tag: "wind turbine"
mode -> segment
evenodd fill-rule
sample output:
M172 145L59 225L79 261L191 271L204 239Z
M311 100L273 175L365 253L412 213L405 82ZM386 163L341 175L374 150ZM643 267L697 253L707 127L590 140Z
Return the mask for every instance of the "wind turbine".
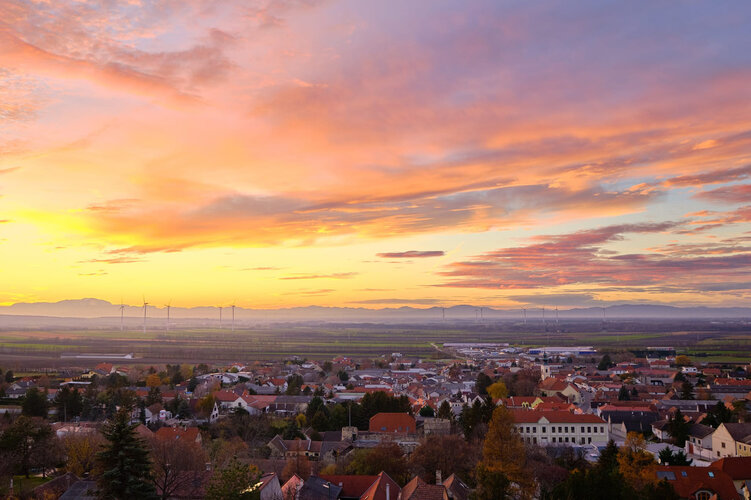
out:
M170 325L170 316L171 300L164 306L166 307L167 315L167 319L166 330L169 331Z
M222 329L222 311L223 307L221 306L219 306L219 329Z
M122 333L124 330L124 309L125 307L121 297L121 303L119 307L121 314L121 320L120 329Z
M147 306L149 305L145 300L145 296L143 299L143 332L145 335L146 331L146 324Z
M236 305L234 300L231 306L232 312L232 331L234 334L235 326L235 309Z
M556 305L555 312L556 330L558 332L560 332L559 319L558 307Z

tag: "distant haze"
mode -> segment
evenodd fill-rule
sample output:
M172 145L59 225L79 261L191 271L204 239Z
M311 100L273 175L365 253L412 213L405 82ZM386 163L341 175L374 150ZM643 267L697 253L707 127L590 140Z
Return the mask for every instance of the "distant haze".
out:
M489 320L510 320L523 321L524 309L497 309L468 305L460 305L446 308L438 307L421 308L411 307L385 308L377 309L315 306L275 309L261 309L235 308L235 322L293 322L314 321L337 322L435 322L446 321ZM83 319L96 320L91 324L117 326L120 320L120 306L103 300L87 298L76 300L67 300L51 303L19 303L8 306L0 306L0 328L74 326ZM557 314L560 320L573 319L613 320L620 319L734 319L751 318L751 308L676 307L660 305L633 305L625 304L603 307L558 309ZM170 322L176 324L190 320L186 324L217 324L220 317L219 307L182 308L173 306L170 310ZM143 316L143 307L125 305L123 315L128 325L142 324ZM150 326L166 321L166 307L147 306L147 321ZM528 322L541 322L543 317L542 307L525 309ZM223 307L222 320L225 326L230 327L232 315L231 307ZM545 313L547 321L552 324L557 316L554 308L547 308Z

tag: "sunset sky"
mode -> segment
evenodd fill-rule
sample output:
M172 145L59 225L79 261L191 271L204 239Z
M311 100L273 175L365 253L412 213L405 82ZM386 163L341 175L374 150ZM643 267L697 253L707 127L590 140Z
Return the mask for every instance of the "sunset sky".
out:
M254 308L305 306L393 307L471 304L505 308L538 305L569 307L643 302L676 305L749 306L751 290L751 4L746 1L687 2L659 1L472 1L164 0L95 1L0 0L0 304L95 297L117 303L167 303L182 307L230 304Z

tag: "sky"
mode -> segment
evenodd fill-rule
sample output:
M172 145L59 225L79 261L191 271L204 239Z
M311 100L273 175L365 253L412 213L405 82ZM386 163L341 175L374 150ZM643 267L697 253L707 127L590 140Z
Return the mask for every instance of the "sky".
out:
M0 0L0 305L90 297L136 305L142 301L186 307L235 304L250 308L278 308L313 305L379 308L472 305L506 308L529 306L572 307L629 303L723 306L748 306L751 290L751 5L747 1L422 1L230 0L99 1Z

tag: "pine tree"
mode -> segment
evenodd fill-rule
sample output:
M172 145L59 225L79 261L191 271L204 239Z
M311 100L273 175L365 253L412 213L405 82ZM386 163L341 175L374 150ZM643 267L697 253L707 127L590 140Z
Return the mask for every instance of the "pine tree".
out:
M111 422L105 425L102 433L108 442L97 456L99 467L103 472L98 481L99 493L101 497L119 500L136 499L153 499L157 498L155 489L151 481L152 475L150 458L145 443L136 435L135 430L136 425L131 425L128 421L128 414L123 411L119 411Z

